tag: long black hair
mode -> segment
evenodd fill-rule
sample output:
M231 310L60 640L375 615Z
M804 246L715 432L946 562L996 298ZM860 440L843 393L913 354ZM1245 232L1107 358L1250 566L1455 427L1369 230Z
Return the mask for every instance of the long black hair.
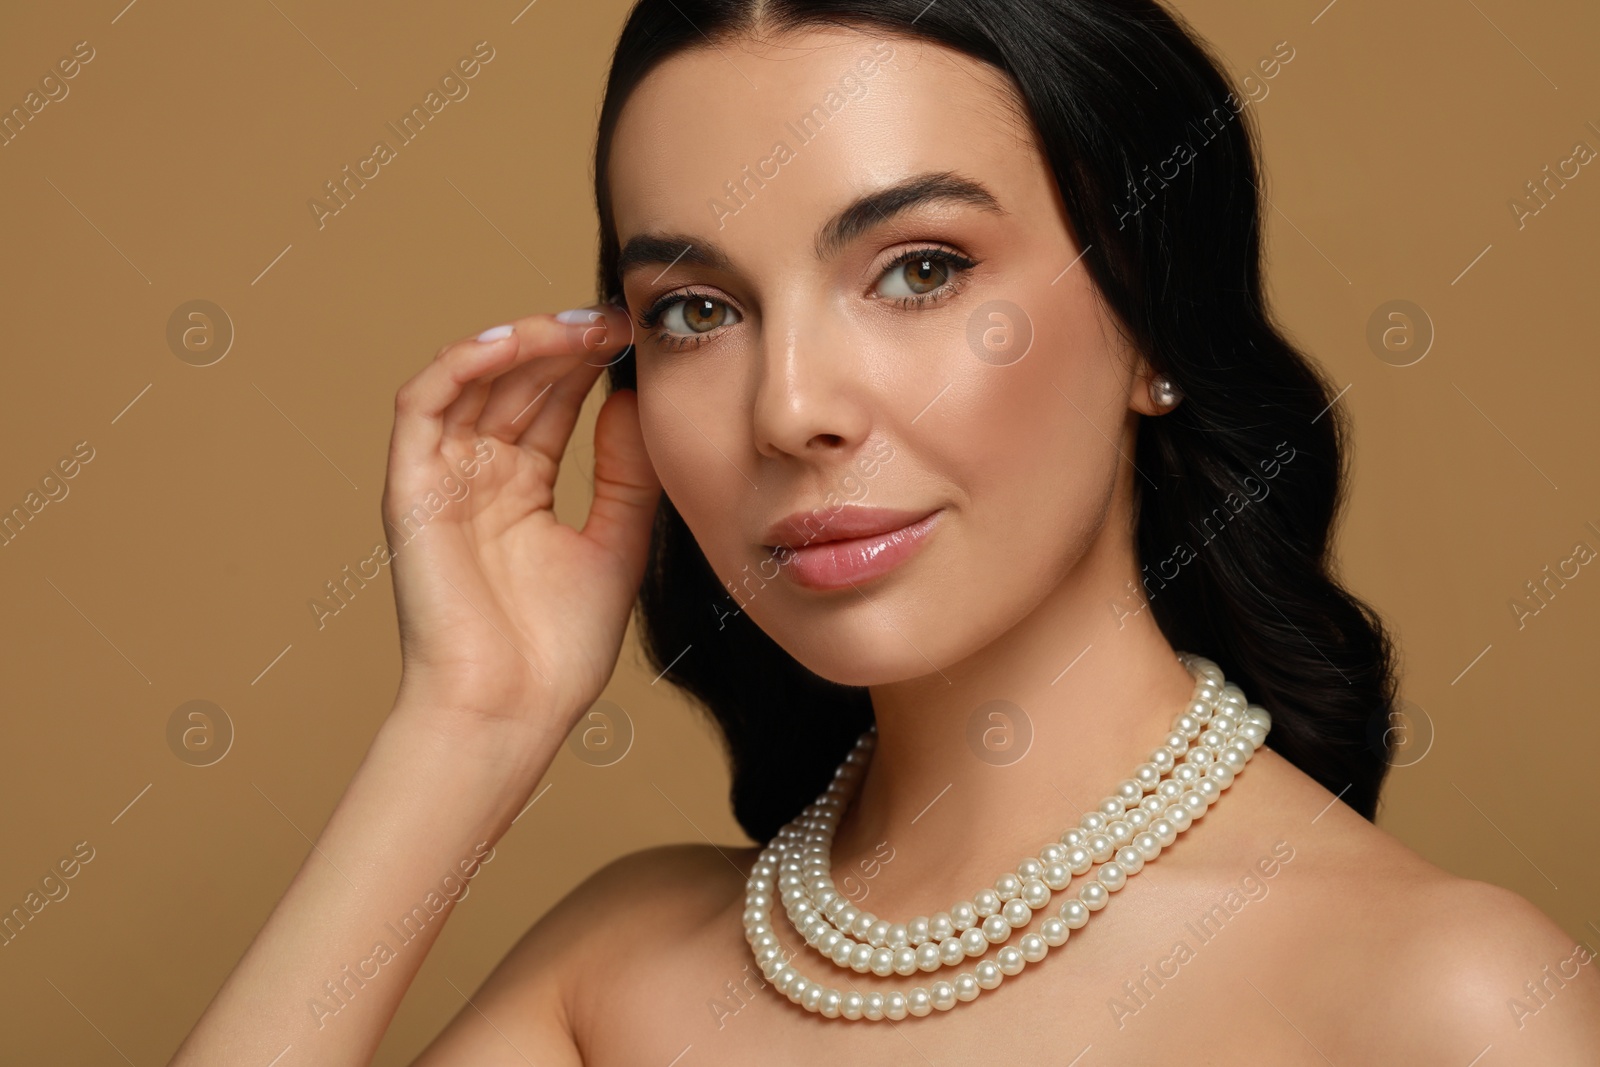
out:
M1060 190L1085 266L1125 335L1185 396L1176 410L1142 422L1137 437L1137 544L1150 611L1173 648L1206 655L1274 716L1271 747L1370 820L1388 764L1387 727L1397 688L1394 647L1378 615L1338 581L1329 540L1344 497L1347 425L1327 378L1273 324L1262 290L1260 177L1249 109L1199 37L1153 0L640 0L630 13L615 48L599 123L595 161L600 297L621 302L617 237L606 173L611 141L622 105L642 78L666 57L744 34L775 35L791 28L838 27L889 38L925 39L964 53L1011 76ZM873 719L868 690L829 682L801 665L755 625L723 587L669 498L662 494L638 605L642 644L654 668L703 704L721 731L731 764L733 814L752 839L763 843L821 792L848 748ZM608 389L635 387L632 350L608 370Z

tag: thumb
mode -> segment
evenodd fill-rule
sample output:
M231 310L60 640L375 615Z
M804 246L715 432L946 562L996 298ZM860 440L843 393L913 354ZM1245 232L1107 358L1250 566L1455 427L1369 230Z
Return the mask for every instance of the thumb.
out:
M596 419L594 497L581 534L625 560L634 586L642 579L649 541L661 486L644 445L638 414L637 393L631 389L617 389L606 398Z

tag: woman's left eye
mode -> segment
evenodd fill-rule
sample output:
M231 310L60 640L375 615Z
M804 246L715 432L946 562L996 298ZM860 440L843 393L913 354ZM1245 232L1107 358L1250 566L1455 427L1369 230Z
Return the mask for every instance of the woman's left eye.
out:
M909 250L897 256L886 269L876 290L880 295L905 307L919 307L939 299L959 287L961 276L975 265L974 261L949 250L926 248ZM886 283L891 291L883 291Z
M666 332L689 336L710 332L719 326L730 326L739 321L739 313L729 307L723 302L708 296L684 296L661 313L661 325L666 327Z

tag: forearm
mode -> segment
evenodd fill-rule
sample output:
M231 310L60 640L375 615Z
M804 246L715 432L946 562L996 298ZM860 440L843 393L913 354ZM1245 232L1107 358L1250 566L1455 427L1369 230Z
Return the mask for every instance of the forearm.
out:
M369 1063L403 995L448 916L557 753L559 739L510 738L503 724L488 727L436 726L438 712L401 703L385 722L317 841L277 906L173 1060L171 1066L242 1064L261 1067L288 1050L276 1064L361 1065Z

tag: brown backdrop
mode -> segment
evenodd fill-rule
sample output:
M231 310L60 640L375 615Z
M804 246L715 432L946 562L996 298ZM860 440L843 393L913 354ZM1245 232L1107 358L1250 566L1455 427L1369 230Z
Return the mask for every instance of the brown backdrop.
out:
M0 904L11 909L79 847L68 896L47 905L0 953L6 1063L164 1063L288 884L388 709L400 663L387 575L369 583L319 629L308 602L372 554L394 389L446 341L515 316L589 301L595 240L588 168L600 88L625 3L314 5L298 0L239 5L112 0L94 5L35 5L0 16L0 108L36 107L0 144L5 353L0 508L36 507L0 544L5 718ZM1600 935L1600 862L1565 822L1589 826L1597 726L1593 658L1600 619L1600 494L1593 412L1600 381L1584 302L1594 292L1600 169L1573 157L1600 148L1600 9L1571 1L1291 2L1265 14L1241 0L1187 0L1182 8L1242 78L1284 41L1292 51L1255 105L1269 168L1271 287L1283 322L1340 382L1358 428L1342 551L1347 580L1390 619L1402 641L1412 746L1392 775L1379 822L1439 865L1526 894L1576 937ZM739 841L713 736L681 699L652 680L630 644L607 695L631 721L632 747L609 767L562 752L539 799L506 836L420 973L375 1062L404 1064L456 1010L523 929L578 880L614 855L668 840ZM447 103L334 215L307 206L432 90ZM221 760L199 768L168 724L196 699L220 707L235 735ZM558 511L574 523L585 513L595 392L571 452ZM481 41L474 76L440 86Z

